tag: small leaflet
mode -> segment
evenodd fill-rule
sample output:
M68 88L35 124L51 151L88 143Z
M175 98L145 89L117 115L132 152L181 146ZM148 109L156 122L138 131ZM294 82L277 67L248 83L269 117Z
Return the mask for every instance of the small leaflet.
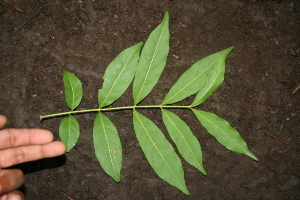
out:
M63 81L65 89L65 94L66 102L68 106L71 110L74 110L80 103L82 99L83 92L82 85L81 81L73 74L65 70L63 72Z
M76 118L71 115L68 117L63 119L61 122L59 129L59 134L61 141L65 144L66 148L66 152L69 152L74 147L78 140L80 133L80 128Z

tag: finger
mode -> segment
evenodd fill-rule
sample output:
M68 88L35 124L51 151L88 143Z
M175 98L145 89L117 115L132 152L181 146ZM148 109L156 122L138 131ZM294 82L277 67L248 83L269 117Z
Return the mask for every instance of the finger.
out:
M0 116L0 129L3 128L7 121L7 118L5 116L1 115Z
M58 141L54 141L47 144L40 145L36 145L24 146L8 149L1 150L0 153L0 167L4 168L8 167L25 162L37 160L39 159L53 157L61 155L65 152L65 146L62 142Z
M23 184L24 180L24 176L22 171L18 169L8 169L10 170L5 169L0 171L0 195L2 195L10 192L17 189L18 188Z
M47 130L41 129L17 129L9 128L11 129L6 129L0 130L0 142L1 140L0 146L0 150L3 149L14 147L29 145L40 144L45 144L50 142L53 140L53 136L51 132Z
M24 194L21 192L16 190L14 191L13 191L9 193L2 196L0 196L0 200L25 200Z

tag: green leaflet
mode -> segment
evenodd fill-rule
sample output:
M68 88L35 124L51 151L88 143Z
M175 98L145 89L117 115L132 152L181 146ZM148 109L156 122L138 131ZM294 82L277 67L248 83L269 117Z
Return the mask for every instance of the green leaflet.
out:
M206 80L203 81L204 83L202 87L196 96L196 97L191 105L194 106L196 106L204 102L222 83L224 79L225 69L225 59L228 54L232 51L234 47L229 47L229 48L221 52L225 53L224 54L224 61L213 69L210 75L206 77L205 76Z
M143 43L141 42L123 51L110 63L105 72L104 77L104 81L102 89L99 90L98 95L98 103L100 108L104 107L109 105L119 98L126 90L129 86L132 81L135 74L136 69L139 57L139 53Z
M164 136L158 127L150 120L135 110L134 110L133 114L133 118L134 128L136 133L137 139L148 161L158 176L164 180L171 185L176 187L189 196L189 193L186 187L184 177L184 173L181 162L178 156L174 150L172 146Z
M120 172L122 165L122 148L119 136L117 131L114 125L109 118L104 115L103 113L99 112L96 117L94 122L93 133L93 137L94 145L96 156L101 166L107 174L111 176L116 182L120 182Z
M232 51L233 47L230 47L222 51L208 56L198 61L194 64L185 72L181 76L178 80L172 87L166 96L162 103L163 104L172 104L180 101L194 94L200 90L200 92L195 100L192 105L197 105L203 102L206 98L210 96L215 89L220 85L223 80L224 76L225 66L225 59L228 54Z
M65 70L63 72L63 81L65 89L65 94L66 102L68 106L71 110L74 110L80 104L82 97L83 94L82 85L79 79L73 74Z
M203 166L202 161L202 153L201 149L200 144L186 123L180 119L177 115L164 109L162 109L161 108L162 112L163 121L169 133L171 138L176 145L179 152L186 161L187 162L192 165L200 171L206 176L206 172Z
M135 76L133 86L133 94L134 104L136 105L144 99L151 91L156 84L165 66L169 50L169 26L168 28L169 22L169 16L168 12L165 12L164 18L161 24L151 33L144 46L141 54Z
M191 109L197 118L210 134L214 136L218 141L228 149L238 153L242 153L248 156L257 161L258 161L257 157L251 153L247 146L246 142L242 139L237 131L230 126L228 122L220 118L216 115L212 113L202 111L194 109Z
M66 148L66 152L69 152L74 146L77 142L80 134L80 130L79 125L76 119L76 118L71 115L68 117L63 119L61 122L59 129L59 134L61 141L65 144Z

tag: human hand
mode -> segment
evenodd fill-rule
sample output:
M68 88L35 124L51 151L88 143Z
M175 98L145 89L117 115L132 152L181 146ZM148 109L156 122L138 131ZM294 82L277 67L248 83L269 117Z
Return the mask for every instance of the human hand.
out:
M24 199L24 195L19 191L15 190L23 184L24 180L24 176L22 171L18 169L1 169L25 162L62 155L65 151L65 147L63 143L58 141L53 141L53 137L52 133L46 130L40 129L14 129L10 128L0 130L0 200L20 200ZM3 128L7 120L4 116L0 115L0 129Z

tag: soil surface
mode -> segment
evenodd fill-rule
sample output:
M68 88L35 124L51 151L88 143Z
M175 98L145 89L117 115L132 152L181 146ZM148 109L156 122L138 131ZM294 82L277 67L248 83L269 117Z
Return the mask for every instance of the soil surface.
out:
M300 6L299 1L231 0L204 0L200 1L160 0L147 1L137 0L116 0L112 1L98 0L77 1L59 0L54 1L38 0L31 1L5 0L0 2L1 58L0 85L0 113L6 115L9 120L6 126L22 128L37 127L51 130L58 141L58 128L62 118L49 119L40 123L39 116L68 110L64 100L62 77L62 70L67 70L76 74L83 83L84 95L82 102L78 109L97 108L97 91L102 85L102 77L106 68L119 52L141 41L145 41L150 33L161 21L165 11L169 11L171 36L168 62L162 75L154 90L141 104L159 104L180 75L199 59L232 46L236 47L228 57L224 82L213 95L197 109L212 112L225 119L239 132L251 151L259 158L259 163L246 156L227 150L205 131L192 113L187 110L174 110L189 125L202 146L204 167L209 175L205 176L183 161L186 183L191 195L187 196L177 189L160 179L150 167L137 142L132 124L131 111L117 111L106 114L118 128L123 148L123 164L120 183L116 183L101 168L95 156L92 138L92 130L95 113L76 115L81 127L81 134L78 142L72 151L60 157L32 162L17 166L24 170L26 180L21 189L29 200L47 199L76 200L105 199L289 199L300 199L300 130L300 106L299 102L300 92L297 88L300 84L300 37ZM141 111L155 122L167 136L159 110L148 110ZM132 105L131 88L118 100L112 106ZM190 98L178 104L183 105L191 102L194 98Z

